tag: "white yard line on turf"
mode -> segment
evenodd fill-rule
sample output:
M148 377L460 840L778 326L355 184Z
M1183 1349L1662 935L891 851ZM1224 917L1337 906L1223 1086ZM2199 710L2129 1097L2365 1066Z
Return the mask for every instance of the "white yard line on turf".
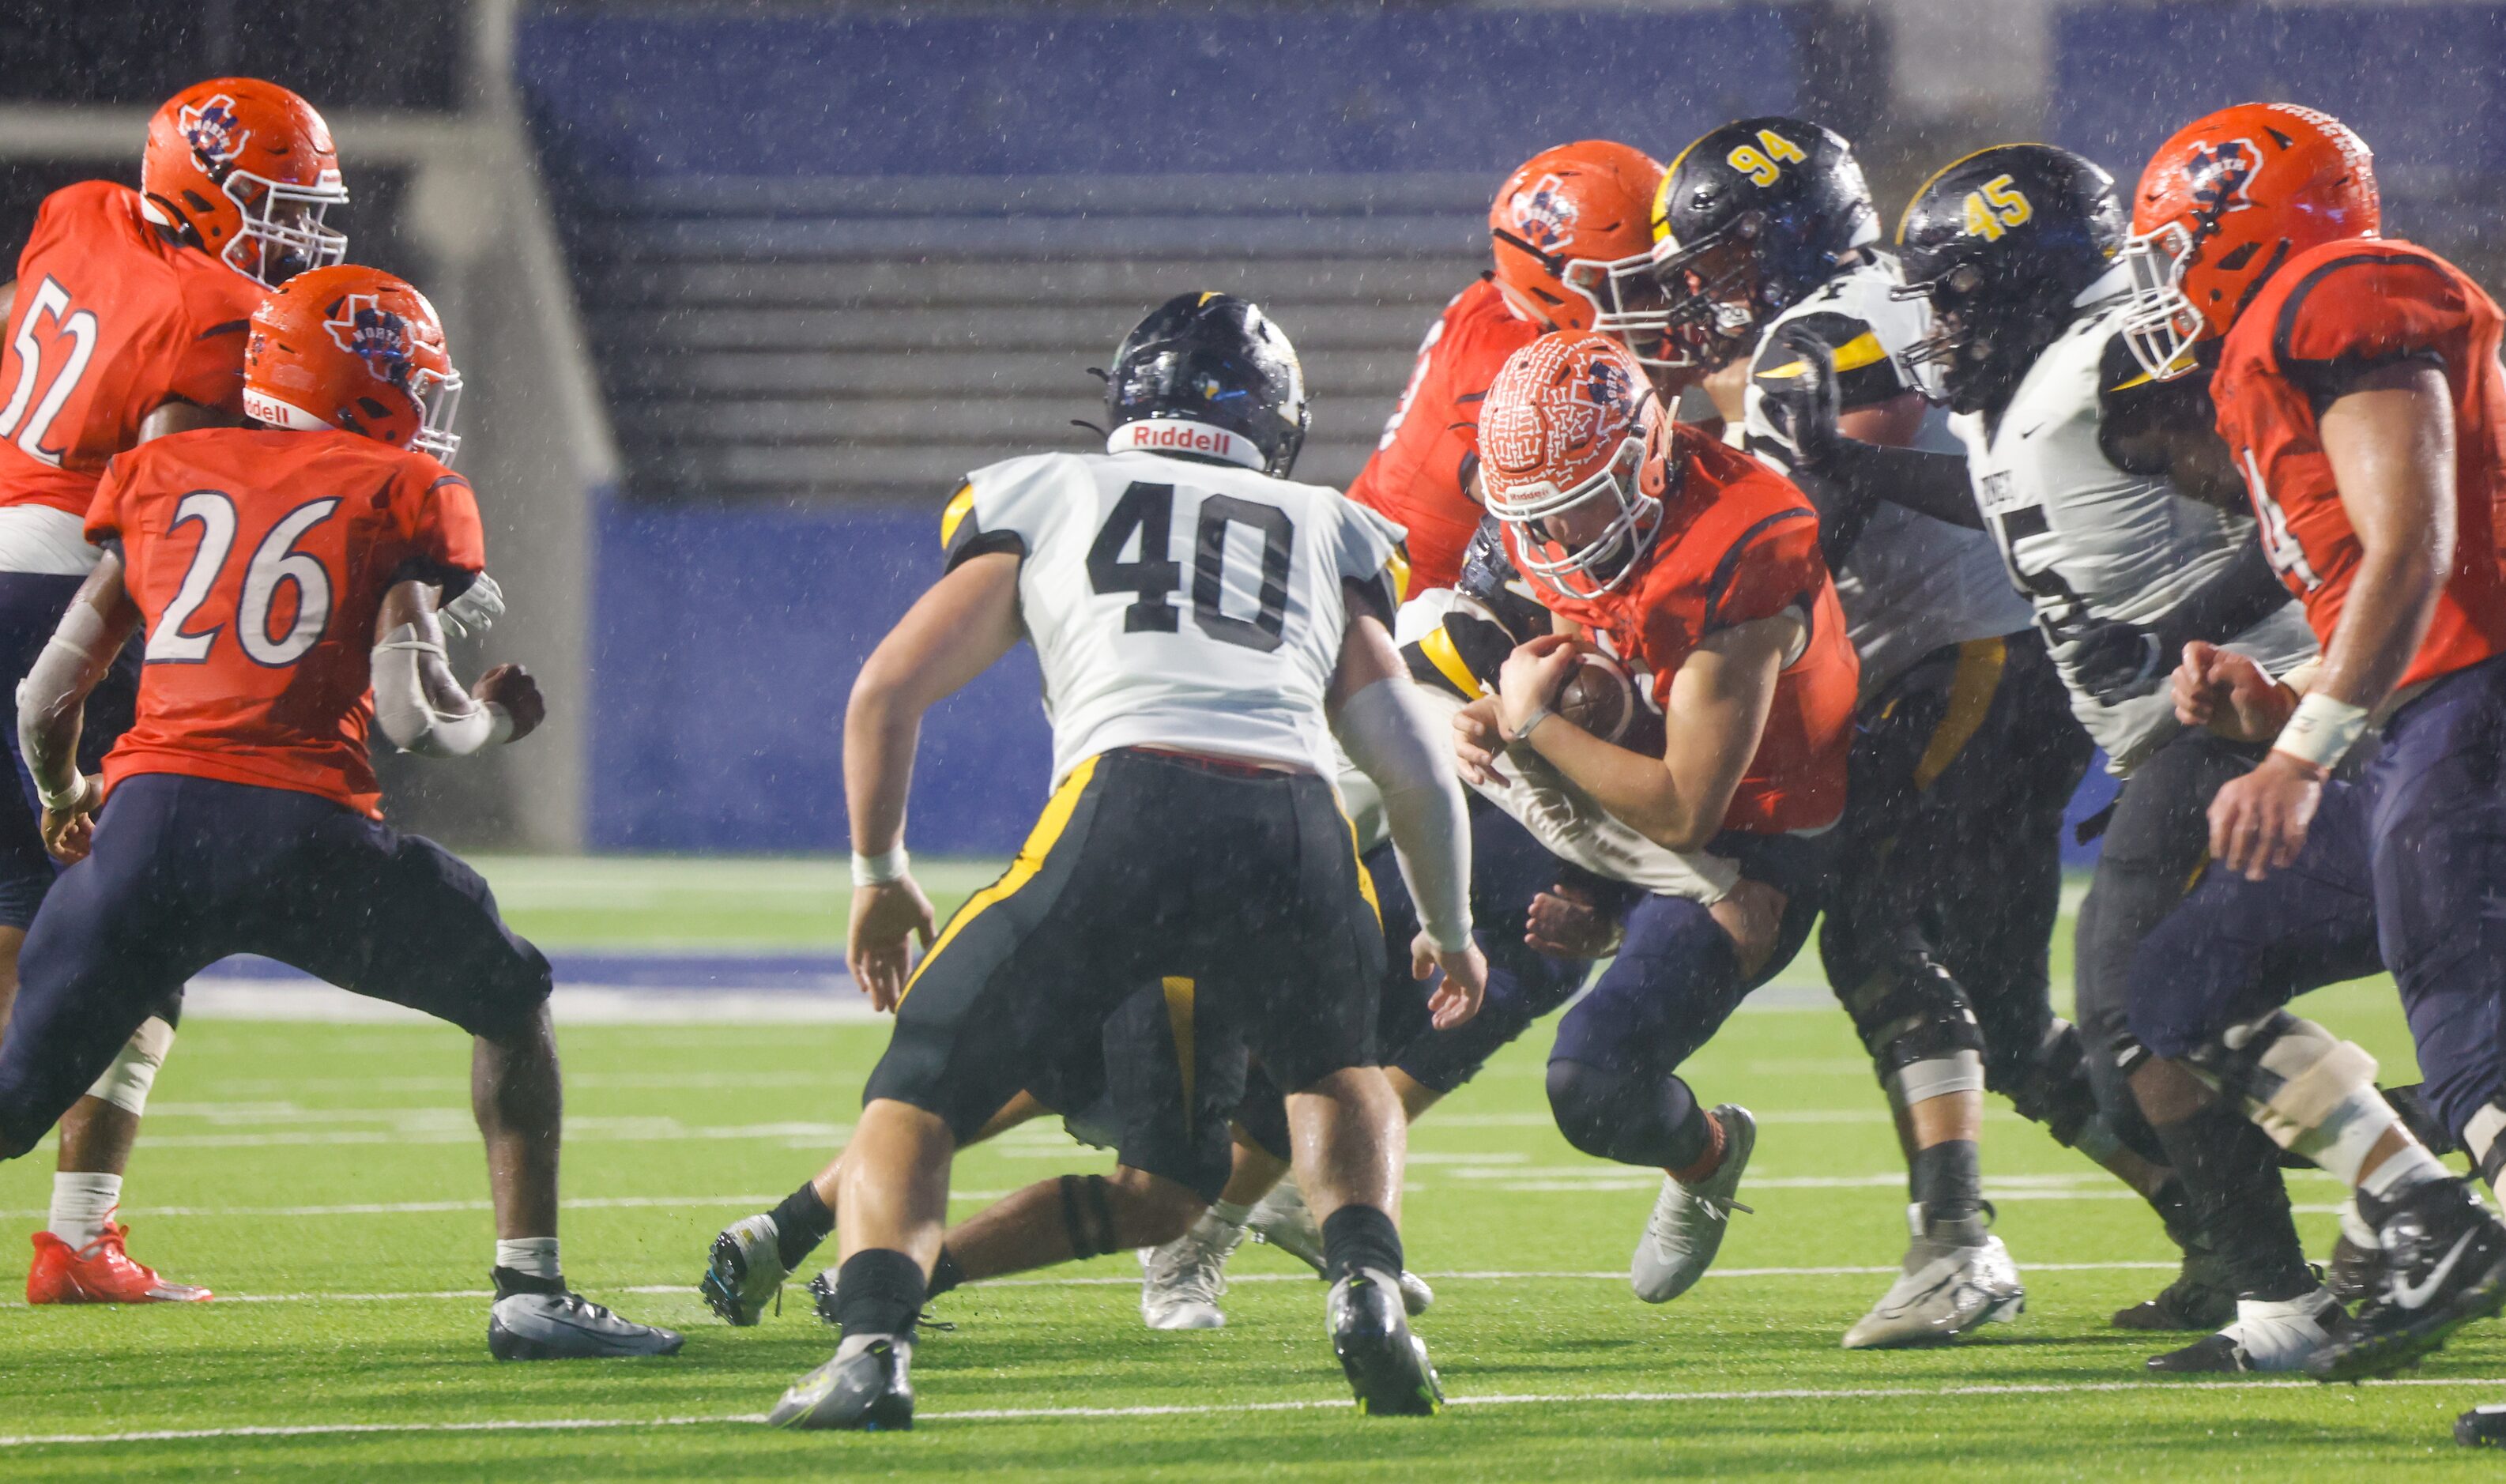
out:
M222 1293L216 1303L377 1303L474 1299L491 1296L490 1290L468 1290L364 1292ZM1417 1275L1433 1282L1625 1282L1628 1274L1623 1270L1485 1271L1423 1272ZM1899 1265L1869 1265L1739 1267L1712 1269L1704 1277L1720 1280L1885 1275L1899 1273ZM1137 1277L1111 1276L989 1279L981 1288L1129 1287L1139 1284ZM2029 1263L2027 1272L2089 1272L2178 1269L2178 1260L2123 1260L2076 1263ZM1229 1285L1316 1282L1315 1274L1302 1272L1229 1274ZM620 1287L600 1291L633 1295L691 1293L691 1283ZM0 1310L28 1307L18 1301L0 1301Z
M2139 1381L1974 1384L1938 1387L1802 1388L1671 1392L1505 1394L1449 1398L1453 1407L1541 1405L1976 1398L2252 1389L2322 1390L2311 1380L2255 1380L2220 1381ZM521 1419L412 1423L352 1423L159 1430L124 1432L0 1435L0 1447L88 1445L164 1441L546 1431L556 1431L760 1424L764 1414L747 1413L706 1416ZM990 1408L917 1412L915 1423L1082 1420L1143 1417L1201 1417L1348 1409L1353 1403L1340 1397L1262 1402L1091 1407ZM2412 1377L2359 1383L2372 1388L2495 1389L2506 1386L2506 1378L2439 1378Z
M493 1203L483 1199L280 1207L138 1207L125 1214L151 1218L287 1218L460 1213L490 1211ZM648 1208L670 1209L708 1209L722 1207L770 1207L783 1198L779 1195L729 1195L689 1197L623 1197L564 1199L561 1208L585 1210ZM1014 1192L1007 1190L967 1190L950 1192L951 1201L992 1201ZM49 1207L0 1211L0 1219L49 1219Z

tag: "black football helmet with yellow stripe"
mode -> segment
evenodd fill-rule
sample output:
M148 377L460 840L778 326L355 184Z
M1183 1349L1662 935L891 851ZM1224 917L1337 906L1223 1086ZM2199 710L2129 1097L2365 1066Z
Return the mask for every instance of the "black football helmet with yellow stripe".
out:
M2107 171L2078 155L2039 143L1990 148L1962 158L1933 176L1914 196L1899 227L1897 245L1906 284L1898 293L1929 302L1935 332L1905 355L1910 367L1937 367L1942 397L1954 411L1978 411L2004 406L2040 352L2062 333L2087 293L2116 267L2130 220Z
M1670 341L1690 366L1719 367L1751 348L1763 324L1832 277L1854 251L1879 240L1878 217L1862 170L1842 135L1808 121L1777 116L1738 120L1700 136L1675 159L1657 193L1651 222L1654 244L1649 271L1658 284Z

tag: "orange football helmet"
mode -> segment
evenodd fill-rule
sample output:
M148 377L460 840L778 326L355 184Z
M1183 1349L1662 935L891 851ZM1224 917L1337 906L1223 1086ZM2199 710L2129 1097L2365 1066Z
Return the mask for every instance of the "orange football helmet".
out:
M380 270L350 265L315 268L269 292L254 314L246 349L243 405L248 415L269 426L299 430L342 429L399 446L417 448L450 464L460 442L451 431L462 382L448 356L441 322L430 301L411 284Z
M2325 242L2379 234L2380 201L2370 150L2357 134L2326 113L2291 104L2243 104L2217 111L2183 128L2160 148L2142 174L2133 202L2132 233L2122 255L2132 272L2132 298L2122 329L2142 369L2161 380L2193 369L2187 352L2199 341L2225 334L2248 301L2290 256Z
M1510 176L1496 194L1489 215L1496 283L1518 314L1559 330L1589 331L1617 310L1612 268L1650 258L1649 206L1663 167L1640 150L1611 141L1588 140L1554 148L1532 158Z
M222 78L192 86L165 102L152 119L142 165L142 194L166 226L187 228L206 251L248 277L273 287L299 272L343 262L347 238L325 225L326 211L348 200L328 124L304 98L284 88L255 78Z
M1482 486L1486 508L1516 535L1524 571L1568 597L1591 598L1612 591L1629 580L1659 528L1671 428L1640 364L1625 345L1600 334L1560 332L1546 335L1512 354L1485 398L1479 425Z

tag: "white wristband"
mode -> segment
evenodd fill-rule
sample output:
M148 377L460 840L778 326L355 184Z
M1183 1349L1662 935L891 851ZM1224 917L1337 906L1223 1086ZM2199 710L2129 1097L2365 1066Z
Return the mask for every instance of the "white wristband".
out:
M909 873L910 860L906 847L899 845L877 856L867 856L855 851L851 859L852 883L857 888L892 883L905 877Z
M39 800L44 809L51 812L64 814L72 812L87 802L96 782L90 775L78 773L69 789L57 795L46 789L39 778L35 783Z
M2322 692L2309 692L2302 698L2274 743L2273 749L2329 770L2338 765L2367 728L2370 712L2365 708L2346 703Z

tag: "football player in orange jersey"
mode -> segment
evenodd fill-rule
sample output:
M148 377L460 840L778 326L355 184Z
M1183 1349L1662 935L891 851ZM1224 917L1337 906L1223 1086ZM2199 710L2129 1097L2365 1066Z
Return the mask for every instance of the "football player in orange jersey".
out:
M266 286L342 255L344 240L324 218L347 196L323 119L295 92L256 79L227 78L195 85L166 102L151 121L138 192L107 180L84 181L44 200L12 283L0 291L8 325L0 349L0 676L11 689L30 669L73 592L100 556L81 527L106 460L148 437L237 419L246 324ZM127 1256L116 1216L124 1172L152 1080L172 1041L180 995L159 1005L93 1088L63 1119L54 1203L26 1281L30 1303L207 1300L209 1290L166 1281ZM17 950L55 872L37 835L32 785L19 762L17 788L0 788L0 1016L15 989ZM87 717L90 765L128 723L139 662L134 651L100 683Z
M311 270L268 295L252 315L241 402L258 426L175 433L114 456L84 521L87 540L107 548L19 690L18 739L41 801L45 844L69 865L36 915L20 955L22 980L0 1057L0 1158L31 1149L148 1016L203 966L233 953L262 953L366 995L426 1010L474 1034L474 1108L486 1144L497 1232L488 1343L500 1360L674 1353L678 1335L623 1321L565 1287L555 1240L561 1087L549 1016L547 960L504 926L483 880L438 845L383 824L368 740L372 724L412 753L458 758L529 733L545 708L526 672L499 665L465 693L446 664L436 595L474 583L483 566L480 516L468 482L446 467L459 384L431 304L402 280L344 265ZM93 777L77 764L84 700L143 625L145 659L135 720Z
M1676 1072L1753 988L1782 969L1806 939L1825 890L1827 834L1842 813L1858 665L1818 543L1818 520L1800 491L1747 456L1705 438L1676 435L1633 355L1599 334L1550 334L1511 357L1483 408L1483 487L1520 569L1548 608L1629 670L1642 704L1661 718L1665 742L1659 757L1602 740L1553 709L1580 658L1577 645L1561 634L1531 639L1504 662L1497 694L1469 704L1454 719L1461 768L1474 778L1509 766L1505 754L1529 748L1614 816L1664 847L1736 861L1740 879L1716 901L1649 894L1626 913L1624 946L1590 993L1560 1022L1548 1069L1548 1092L1559 1129L1582 1151L1667 1172L1630 1273L1638 1297L1664 1303L1690 1289L1713 1260L1754 1143L1754 1119L1736 1105L1703 1110Z
M2506 377L2497 357L2506 316L2462 271L2423 248L2380 238L2380 202L2368 148L2337 119L2291 104L2243 104L2196 121L2163 146L2140 178L2129 249L2135 298L2126 334L2149 373L2167 378L2209 360L2218 428L2246 481L2267 552L2322 644L2322 658L2274 678L2240 654L2188 643L2172 684L2181 719L2272 749L2252 771L2222 786L2208 811L2214 867L2134 956L2131 1030L2157 1058L2132 1076L2154 1121L2189 1116L2207 1083L2278 1140L2352 1186L2359 1215L2378 1231L2387 1275L2351 1325L2322 1292L2254 1294L2308 1306L2324 1331L2304 1365L2326 1380L2382 1374L2439 1346L2455 1328L2506 1307L2506 1224L2416 1140L2376 1087L2373 1057L2282 1007L2305 988L2389 970L2413 1029L2426 1103L2492 1183L2506 1170L2506 1088L2499 1037L2506 1010L2506 578L2497 521L2506 487ZM2327 781L2374 724L2382 731L2353 782Z

